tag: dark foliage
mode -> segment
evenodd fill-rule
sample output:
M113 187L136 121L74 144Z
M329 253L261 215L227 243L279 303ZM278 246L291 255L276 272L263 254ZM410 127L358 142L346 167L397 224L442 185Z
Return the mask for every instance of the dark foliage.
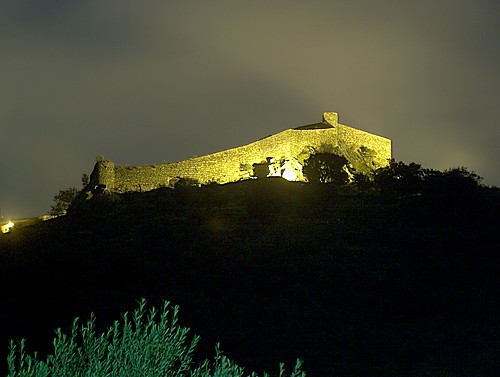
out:
M76 188L72 187L65 190L60 190L59 193L54 196L54 204L50 208L49 214L57 216L66 214L67 211L71 204L77 196L79 192Z
M385 194L406 197L411 195L421 193L423 181L425 175L425 171L419 164L411 163L408 165L402 162L396 162L395 160L391 160L388 167L382 168L377 170L374 177L374 185Z
M53 199L54 203L50 208L49 214L55 216L65 215L70 209L74 205L79 201L86 199L82 197L82 191L81 191L74 187L63 190L60 190L58 194L55 195ZM87 173L83 173L81 179L82 188L85 188L89 182L89 177Z
M344 185L349 182L349 176L346 170L348 165L348 161L345 157L332 153L314 153L309 158L304 161L303 172L308 181L312 183L332 183L338 186Z
M496 374L498 321L497 300L500 189L482 186L478 176L462 168L439 172L393 161L386 171L378 171L373 181L341 187L287 182L281 179L253 180L220 186L186 187L185 191L165 188L149 192L97 197L82 203L65 217L20 228L0 239L0 308L0 351L0 360L6 358L8 339L29 338L28 351L51 352L52 328L69 329L74 316L87 317L92 310L103 322L96 325L105 328L123 311L134 307L136 298L144 297L155 306L165 298L182 307L180 322L201 336L199 357L212 357L214 343L220 342L228 357L252 370L271 370L278 359L290 364L297 358L304 359L304 368L312 376L356 375L361 376L430 375L487 376Z
M407 164L391 160L388 167L379 169L375 172L373 186L385 194L402 197L425 194L430 195L443 195L448 196L461 195L475 193L481 186L481 177L463 167L446 170L443 172L435 170L422 168L421 165L414 163Z

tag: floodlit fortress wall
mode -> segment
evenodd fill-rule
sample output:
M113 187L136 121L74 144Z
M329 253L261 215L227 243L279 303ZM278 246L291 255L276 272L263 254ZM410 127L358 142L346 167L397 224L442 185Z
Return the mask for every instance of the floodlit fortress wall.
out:
M267 164L269 168L269 176L281 176L289 180L305 181L302 171L302 165L313 151L321 152L325 147L329 147L345 157L356 170L364 173L387 165L391 156L391 140L378 136L338 123L338 114L333 112L323 113L323 122L294 129L288 129L246 145L178 162L144 166L119 166L110 161L98 161L91 175L89 185L93 188L101 187L104 191L121 193L135 191L147 191L166 186L171 186L181 178L195 179L203 185L210 182L227 183L247 179L254 177L253 164Z

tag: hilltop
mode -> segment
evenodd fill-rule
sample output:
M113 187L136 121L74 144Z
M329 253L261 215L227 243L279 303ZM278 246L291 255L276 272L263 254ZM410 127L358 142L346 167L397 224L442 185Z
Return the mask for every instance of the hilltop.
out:
M498 225L500 202L499 189L445 182L441 186L393 185L402 181L385 179L385 188L315 185L272 178L220 185L194 186L184 184L143 193L111 194L76 203L64 217L21 227L0 238L0 302L3 309L0 315L0 357L5 361L8 339L28 338L28 350L49 351L54 327L69 329L73 317L87 318L93 311L103 329L124 311L134 309L136 300L144 296L152 305L167 299L181 307L180 321L202 337L198 357L213 354L213 345L219 341L227 356L252 370L272 370L278 360L291 365L296 358L304 359L304 369L310 376L351 375L494 375L497 326L496 314L497 248L500 240Z

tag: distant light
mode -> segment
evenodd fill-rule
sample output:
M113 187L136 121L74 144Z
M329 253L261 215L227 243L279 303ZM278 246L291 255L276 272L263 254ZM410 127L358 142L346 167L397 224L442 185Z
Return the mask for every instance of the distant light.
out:
M58 215L43 215L38 217L39 220L45 221L58 217Z
M5 234L10 232L12 227L14 227L14 223L11 221L8 222L8 223L1 226L1 232Z

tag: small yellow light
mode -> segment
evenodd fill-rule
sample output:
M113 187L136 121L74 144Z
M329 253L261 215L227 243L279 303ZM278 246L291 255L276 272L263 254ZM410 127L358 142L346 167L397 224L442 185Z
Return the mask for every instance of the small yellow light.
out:
M8 223L1 226L1 232L3 233L7 233L11 231L11 229L14 225L15 224L11 221L8 222Z

